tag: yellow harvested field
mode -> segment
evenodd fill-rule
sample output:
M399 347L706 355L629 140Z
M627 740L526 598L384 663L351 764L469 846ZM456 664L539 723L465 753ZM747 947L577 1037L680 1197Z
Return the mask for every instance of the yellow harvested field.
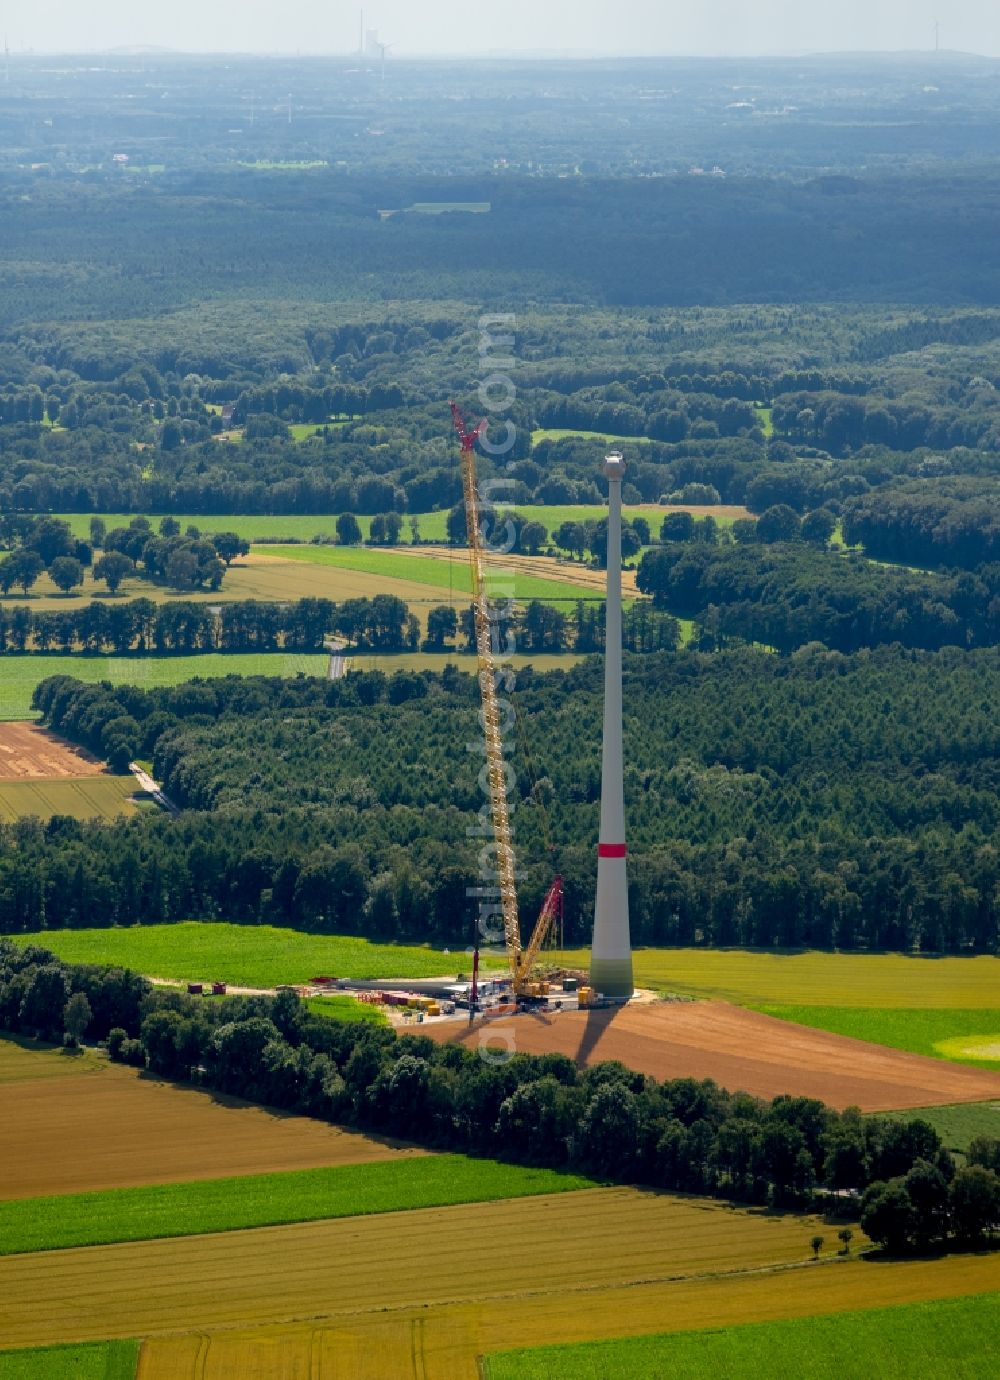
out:
M94 583L89 574L78 596L69 599L48 591L43 580L28 599L12 596L0 605L7 610L21 604L36 612L61 612L77 609L97 599L112 605L124 598L147 598L158 604L179 600L211 604L252 599L270 602L288 602L307 597L326 597L336 602L355 597L371 598L380 593L395 595L411 605L419 619L428 607L448 602L448 590L384 575L295 560L257 551L230 566L220 591L180 592L136 578L123 583L121 596L110 599L104 585ZM455 607L468 605L468 595L455 594Z
M466 1303L504 1299L513 1318L530 1298L554 1292L576 1295L578 1307L610 1278L625 1286L805 1262L819 1218L741 1211L714 1202L619 1188L538 1197L530 1203L507 1201L397 1213L204 1236L13 1256L0 1260L0 1347L223 1329L346 1315Z
M712 1328L962 1296L988 1290L996 1286L996 1263L985 1256L965 1256L926 1261L873 1263L851 1260L770 1273L578 1290L562 1289L554 1275L550 1288L534 1295L433 1307L335 1316L291 1326L201 1333L147 1341L141 1351L137 1380L359 1380L479 1380L478 1356L529 1344L530 1338L552 1344L602 1340L612 1337Z
M810 952L782 954L740 950L689 949L637 949L634 956L638 985L742 1003L891 1008L962 1009L1000 1009L1000 957L953 958L913 957L904 955ZM553 961L576 967L589 967L589 951L578 950L553 956Z
M0 1085L43 1079L63 1078L82 1073L92 1074L106 1071L108 1066L104 1059L91 1051L70 1054L57 1047L34 1044L28 1041L6 1037L0 1040ZM5 1092L4 1103L6 1108L8 1098Z
M106 1066L101 1077L35 1078L5 1086L0 1124L0 1197L8 1199L369 1162L423 1153L336 1128L319 1121L268 1110L148 1076L117 1066Z
M0 822L9 822L32 815L46 822L54 815L62 815L81 820L96 819L111 819L135 813L138 807L134 798L139 788L133 776L106 775L86 776L79 780L63 778L55 780L27 780L12 782L0 781Z

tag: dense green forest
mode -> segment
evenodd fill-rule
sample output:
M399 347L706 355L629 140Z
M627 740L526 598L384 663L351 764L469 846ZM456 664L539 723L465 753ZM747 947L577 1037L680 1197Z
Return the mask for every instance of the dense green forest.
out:
M997 646L1000 641L1000 248L995 231L1000 86L994 61L943 55L722 62L388 63L385 81L364 62L126 57L52 63L16 54L0 95L0 591L24 596L0 607L0 646L14 650L314 649L331 632L364 649L413 650L424 633L396 598L223 606L108 599L46 613L24 603L43 569L71 596L89 564L111 592L129 573L183 594L216 589L241 548L226 515L339 515L373 516L372 540L390 544L416 513L446 513L450 541L462 542L461 485L447 401L491 415L479 475L514 505L601 504L603 453L620 444L628 464L626 502L701 505L707 516L636 519L625 535L643 594L628 614L626 716L633 925L638 942L998 950ZM461 942L477 851L465 833L479 809L475 683L444 664L440 674L350 674L344 682L228 680L154 692L52 681L37 696L48 723L117 762L149 755L184 811L107 825L26 821L0 829L0 929L207 917ZM519 677L531 748L514 753L525 917L535 910L556 860L567 877L568 935L585 942L590 926L597 816L600 668ZM518 644L530 652L602 650L601 609L535 603L516 612ZM517 522L522 548L601 563L601 524ZM422 645L443 652L469 645L469 619L434 608ZM511 382L503 408L482 402L477 382L498 372ZM73 540L52 513L92 515L91 541ZM156 514L155 525L105 526L109 514ZM693 650L677 654L679 616L694 619Z
M788 660L749 651L650 655L628 660L625 698L626 798L632 854L630 903L636 943L737 944L996 952L1000 946L997 780L998 652L923 652L889 648L848 655L808 647ZM0 923L6 931L93 924L167 921L187 917L263 920L383 938L461 943L469 921L466 887L475 884L477 844L466 835L482 805L474 746L479 742L476 681L450 668L441 673L355 674L339 682L222 679L163 690L90 686L59 676L40 685L36 700L52 727L99 752L150 753L170 795L187 808L176 821L142 818L113 826L26 822L5 828L0 856ZM555 861L567 880L567 940L586 942L591 921L600 774L601 664L591 660L565 672L519 676L518 704L526 738L519 744L514 804L525 920L539 905Z

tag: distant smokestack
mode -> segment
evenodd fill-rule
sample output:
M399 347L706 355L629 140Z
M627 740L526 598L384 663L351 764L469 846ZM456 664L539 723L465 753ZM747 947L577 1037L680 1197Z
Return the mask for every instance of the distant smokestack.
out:
M604 469L609 485L604 715L601 814L596 901L590 981L595 990L611 1000L628 1001L634 990L628 907L623 777L621 523L622 481L626 466L621 455L614 452L605 459Z

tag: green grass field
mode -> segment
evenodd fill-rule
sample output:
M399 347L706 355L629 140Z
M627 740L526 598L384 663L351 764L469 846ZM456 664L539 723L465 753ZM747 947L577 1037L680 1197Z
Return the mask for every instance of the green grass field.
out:
M398 671L430 670L440 672L449 662L468 674L477 674L477 659L475 654L449 651L444 653L359 654L349 656L350 669L357 671L381 670L388 675ZM505 664L509 662L517 671L531 665L536 671L567 670L584 659L583 654L565 653L534 654L526 653L500 658Z
M389 1025L388 1020L383 1010L379 1007L356 1000L353 996L339 996L307 998L304 1004L311 1013L330 1019L352 1024Z
M964 1154L972 1140L979 1135L1000 1140L1000 1101L928 1107L881 1114L899 1120L905 1120L916 1116L930 1123L939 1134L950 1151Z
M769 439L774 436L773 410L767 407L755 405L754 410L756 414L757 423L766 438Z
M41 943L69 963L106 963L124 966L150 976L181 981L221 980L234 985L262 988L301 983L316 975L375 980L436 977L470 971L471 960L462 950L449 954L426 948L376 945L359 938L311 935L267 926L245 926L190 921L171 925L52 932L14 937L14 943ZM496 958L493 966L503 966L503 959Z
M540 441L557 441L571 437L625 445L636 444L649 444L651 439L644 436L634 437L618 436L603 432L570 428L539 428L532 432L531 443L533 449Z
M298 1222L367 1215L583 1190L597 1187L591 1180L550 1170L529 1169L456 1155L424 1156L311 1170L149 1186L0 1202L0 1255L237 1230Z
M767 1014L815 1028L912 1052L1000 1070L1000 1052L994 1058L971 1055L966 1050L993 1045L1000 1051L1000 1011L996 1009L893 1009L771 1005L765 1004L758 1008Z
M89 683L106 680L112 683L154 687L177 685L196 677L267 675L291 678L299 674L326 676L329 662L328 656L275 653L209 653L190 656L130 657L34 654L4 655L0 667L0 721L36 718L31 708L32 693L39 682L53 675L68 675Z
M134 1380L140 1347L139 1341L118 1340L105 1342L0 1352L0 1380Z
M443 548L440 557L362 547L334 547L318 545L290 546L276 545L265 548L267 554L320 566L329 566L418 583L454 593L472 594L471 572L464 552ZM504 573L487 570L487 588L494 595L509 594L513 583L513 596L520 600L538 599L565 603L595 598L594 586L553 580L516 570L512 581Z
M840 1380L978 1380L995 1371L1000 1323L1000 1293L727 1328L502 1353L486 1358L486 1380L617 1380L664 1380L667 1376L685 1380Z
M925 958L894 954L863 954L819 952L771 953L748 950L636 949L634 957L636 981L641 986L760 1007L771 1005L906 1010L987 1010L1000 1012L1000 957ZM578 950L555 956L556 960L577 968L589 964L588 951Z
M335 539L337 515L293 515L287 516L226 514L222 515L176 515L183 529L192 524L204 532L234 531L246 541L270 543L288 540L309 543L316 535ZM563 522L597 520L606 515L605 505L527 505L516 506L528 520L541 522L551 534ZM415 515L421 541L444 542L447 537L447 511L439 510ZM656 536L664 514L685 506L625 505L622 510L626 520L643 516ZM76 537L89 540L91 514L55 514L69 524ZM105 513L100 515L109 530L128 525L134 515ZM716 515L720 525L729 525L735 516L748 515L743 509L723 506ZM313 424L293 424L290 431L300 441L321 428ZM411 541L410 514L404 516L400 540L404 545ZM372 517L359 515L357 519L365 540L370 536ZM159 522L159 516L147 514L155 529ZM344 422L330 422L328 426L335 427ZM535 435L559 435L554 432Z

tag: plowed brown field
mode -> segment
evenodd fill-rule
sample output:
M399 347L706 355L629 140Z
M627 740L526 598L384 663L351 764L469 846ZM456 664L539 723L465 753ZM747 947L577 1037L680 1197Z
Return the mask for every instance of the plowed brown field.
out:
M768 1274L590 1289L584 1294L559 1288L514 1301L489 1301L332 1318L322 1323L198 1334L146 1342L142 1349L137 1380L358 1380L478 1380L477 1356L530 1343L531 1339L552 1344L735 1325L959 1296L995 1287L995 1263L981 1257L957 1257L943 1260L882 1264L853 1261Z
M682 1077L711 1078L726 1088L769 1098L784 1093L818 1098L839 1109L853 1104L868 1112L926 1105L978 1101L1000 1096L1000 1073L982 1071L803 1027L720 1002L635 1004L618 1010L519 1016L472 1027L452 1022L420 1028L432 1038L477 1047L485 1030L501 1048L509 1031L517 1051L535 1054L560 1052L585 1065L616 1059L633 1069L662 1079Z
M715 1202L616 1188L538 1197L530 1203L507 1201L397 1213L195 1237L0 1258L0 1346L217 1329L493 1299L506 1300L515 1315L522 1300L553 1291L575 1293L582 1310L590 1291L612 1280L622 1286L804 1262L819 1218L736 1210Z
M16 722L2 722L0 726L0 781L75 778L97 775L105 770L105 764L84 750L33 724Z
M306 1118L280 1114L229 1099L219 1102L204 1092L139 1077L132 1070L111 1067L92 1077L47 1078L4 1085L0 1124L0 1197L8 1199L376 1161L424 1152L400 1148Z

